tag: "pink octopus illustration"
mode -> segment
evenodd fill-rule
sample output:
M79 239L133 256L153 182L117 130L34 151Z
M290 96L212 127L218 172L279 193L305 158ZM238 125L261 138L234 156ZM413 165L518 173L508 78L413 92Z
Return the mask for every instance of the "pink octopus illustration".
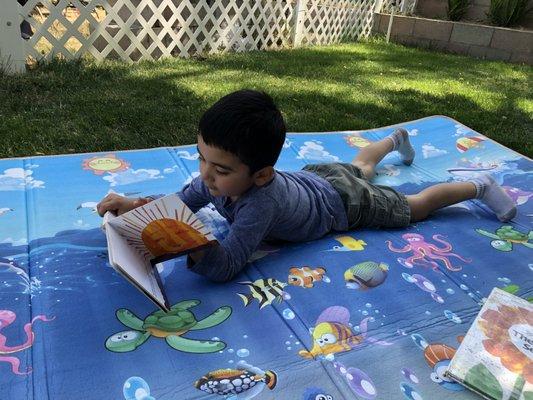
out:
M24 331L26 332L27 338L26 342L18 346L10 347L6 345L7 338L4 335L0 334L0 361L11 363L12 372L19 375L23 375L31 373L31 367L25 372L21 372L19 368L20 364L20 360L16 357L10 356L7 355L22 351L31 347L33 344L35 337L32 328L32 324L37 320L48 322L55 318L48 319L43 315L38 315L32 319L32 321L24 325ZM16 318L16 314L9 310L0 310L0 330L12 324Z
M400 253L413 252L413 255L405 259L399 257L398 261L407 268L412 268L416 264L424 266L431 266L433 270L438 271L438 263L434 260L439 260L443 262L448 270L453 271L459 271L463 268L459 266L454 267L448 257L455 257L467 263L471 262L471 259L466 259L454 253L450 252L452 248L451 244L442 239L444 236L436 234L431 237L442 244L446 247L440 248L434 244L428 243L422 235L414 233L408 233L401 236L409 243L403 248L399 249L393 247L391 241L387 241L389 250Z

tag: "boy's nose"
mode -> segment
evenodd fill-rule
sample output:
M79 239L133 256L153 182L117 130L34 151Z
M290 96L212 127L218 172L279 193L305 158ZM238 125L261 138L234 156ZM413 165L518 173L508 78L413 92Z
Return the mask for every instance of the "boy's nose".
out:
M205 166L200 172L201 179L206 182L208 182L212 180L212 170L207 166Z

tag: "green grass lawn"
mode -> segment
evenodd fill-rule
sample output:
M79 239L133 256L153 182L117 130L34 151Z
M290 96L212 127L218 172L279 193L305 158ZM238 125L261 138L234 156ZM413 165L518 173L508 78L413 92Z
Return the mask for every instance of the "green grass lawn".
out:
M369 42L273 52L259 52L232 54L189 60L178 59L130 64L109 61L104 63L78 62L57 62L16 77L0 75L0 158L21 156L130 149L195 143L197 122L203 111L224 94L244 87L263 90L271 94L284 114L290 132L370 129L438 114L447 115L509 147L531 157L533 152L533 100L532 95L533 67L486 61L405 47L374 40Z

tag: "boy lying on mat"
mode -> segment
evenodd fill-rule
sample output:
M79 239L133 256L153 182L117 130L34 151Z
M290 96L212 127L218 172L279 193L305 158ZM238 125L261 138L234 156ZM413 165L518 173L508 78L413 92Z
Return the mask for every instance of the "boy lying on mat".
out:
M369 183L375 173L376 164L389 152L398 151L405 165L412 164L415 153L405 129L398 129L388 137L362 148L351 163L310 164L297 172L283 172L273 169L285 140L286 130L283 118L273 101L267 94L249 90L241 90L223 97L204 113L200 121L197 147L199 155L200 175L177 194L194 213L209 203L213 204L219 212L231 225L228 235L218 246L191 254L188 260L189 269L216 281L228 281L243 269L248 259L263 240L307 241L320 238L331 231L344 231L365 227L398 228L424 219L434 210L470 199L478 199L487 205L501 221L508 221L516 215L515 203L489 175L463 182L436 184L414 195L404 195L389 187ZM100 216L110 209L120 214L151 201L149 197L136 199L109 194L96 206Z

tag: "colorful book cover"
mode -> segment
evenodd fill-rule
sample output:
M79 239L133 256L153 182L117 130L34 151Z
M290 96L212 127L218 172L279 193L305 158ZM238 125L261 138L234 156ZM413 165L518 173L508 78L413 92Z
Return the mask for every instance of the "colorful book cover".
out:
M106 213L103 224L107 239L110 264L129 281L146 295L162 309L168 311L169 305L155 264L203 249L216 243L216 239L200 220L182 201L177 195L173 194L152 201L119 216Z
M462 342L451 362L446 375L488 399L501 400L533 400L533 305L527 301L500 289L494 288Z

